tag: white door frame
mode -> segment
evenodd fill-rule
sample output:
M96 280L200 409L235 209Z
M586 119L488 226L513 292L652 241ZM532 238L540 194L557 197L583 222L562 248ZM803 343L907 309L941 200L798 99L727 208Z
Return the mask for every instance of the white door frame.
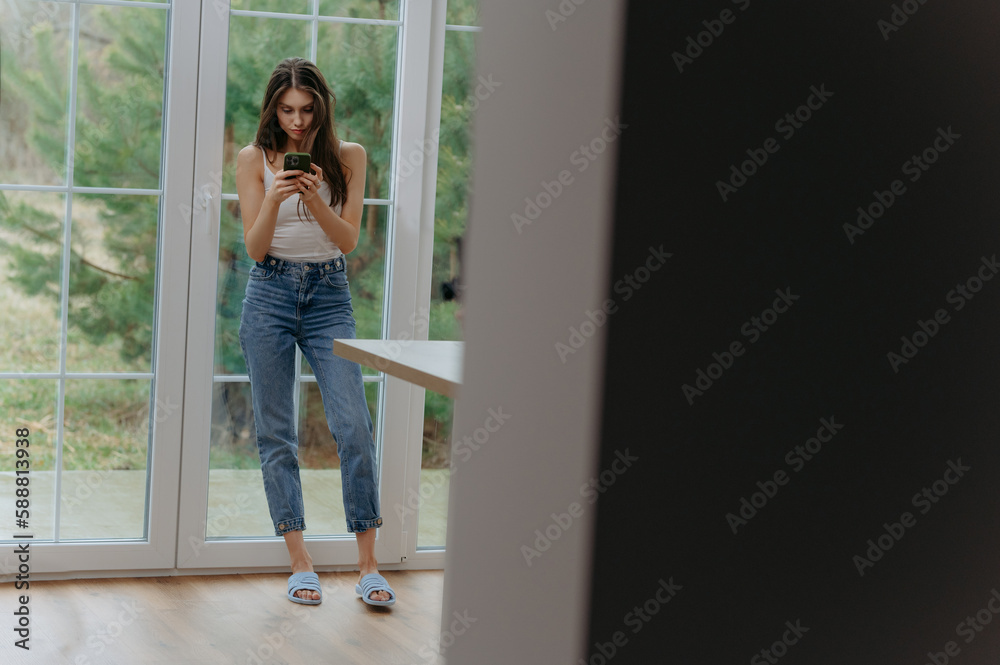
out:
M217 283L225 93L228 57L229 0L202 0L198 78L197 130L192 197L190 280L184 408L182 479L176 557L176 568L287 567L288 555L283 539L276 537L206 541L210 431L216 289L200 285ZM391 183L388 216L384 337L403 340L427 338L427 327L412 315L429 307L434 223L433 218L438 141L424 142L429 122L436 129L440 106L440 71L436 75L436 96L430 86L430 70L442 68L445 0L417 1L401 0L402 37L398 53L392 173L397 174L403 159L418 167L414 173ZM422 441L423 389L388 377L383 394L380 457L380 494L383 525L377 530L376 557L386 568L415 557L416 548L416 522L404 524L396 507L401 505L409 487L418 487ZM315 566L354 566L358 558L354 536L307 539ZM407 563L404 567L442 567L443 549ZM206 210L200 191L212 193ZM416 158L408 156L413 146L421 152Z

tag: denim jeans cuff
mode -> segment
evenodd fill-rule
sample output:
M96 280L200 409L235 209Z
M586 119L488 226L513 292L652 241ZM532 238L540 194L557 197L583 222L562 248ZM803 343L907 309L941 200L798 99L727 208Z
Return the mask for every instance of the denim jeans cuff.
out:
M356 520L347 522L347 529L349 533L360 532L358 533L364 532L370 528L379 528L382 524L382 517L378 517L370 520Z
M305 525L304 518L298 517L293 519L283 521L275 525L275 530L276 536L283 536L285 533L298 530L305 530Z

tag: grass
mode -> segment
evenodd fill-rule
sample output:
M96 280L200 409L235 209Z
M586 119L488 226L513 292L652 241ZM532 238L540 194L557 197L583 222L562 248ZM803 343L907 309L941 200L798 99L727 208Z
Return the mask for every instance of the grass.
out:
M63 469L143 469L146 465L150 381L146 380L99 380L78 379L66 381L63 442ZM6 270L0 267L0 298L5 304L6 323L0 331L0 372L58 372L60 316L58 301L44 296L27 297L12 281ZM51 470L55 468L56 421L58 382L54 379L0 379L0 471L13 469L14 431L26 426L30 431L32 470ZM98 346L89 344L70 326L67 338L67 370L75 371L149 371L148 366L127 366L120 358L120 339ZM79 201L74 204L74 237L92 238L99 227L96 208ZM32 205L56 215L62 214L61 197L41 197L32 198ZM107 261L98 242L87 242L87 256L96 261ZM24 236L0 225L0 234L7 240L24 242ZM6 193L12 199L17 193Z

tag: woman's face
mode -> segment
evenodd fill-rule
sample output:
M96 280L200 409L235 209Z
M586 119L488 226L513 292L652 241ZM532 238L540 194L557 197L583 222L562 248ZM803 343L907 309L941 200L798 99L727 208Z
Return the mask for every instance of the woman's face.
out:
M281 128L292 138L296 140L302 139L311 127L313 120L314 101L311 95L301 90L290 88L279 97L277 107L277 117Z

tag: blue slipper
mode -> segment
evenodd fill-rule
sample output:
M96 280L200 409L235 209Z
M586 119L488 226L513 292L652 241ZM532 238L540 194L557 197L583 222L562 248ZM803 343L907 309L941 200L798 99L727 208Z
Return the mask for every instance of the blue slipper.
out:
M316 605L322 603L322 592L317 574L314 572L299 572L291 575L288 580L288 599L296 603L310 605ZM317 592L321 594L321 599L307 599L296 597L293 593L303 589Z
M364 576L356 586L356 593L360 595L366 604L377 606L386 606L393 605L396 601L396 595L383 576L378 573L372 573ZM390 595L390 599L386 601L374 600L370 598L371 593L376 591L387 591Z

